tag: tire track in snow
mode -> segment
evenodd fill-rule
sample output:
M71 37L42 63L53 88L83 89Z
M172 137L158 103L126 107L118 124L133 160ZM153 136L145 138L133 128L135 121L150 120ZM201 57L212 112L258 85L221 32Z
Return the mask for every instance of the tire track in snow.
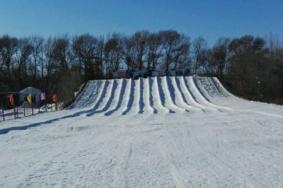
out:
M209 162L211 164L216 168L218 172L231 172L229 173L234 175L232 176L237 179L239 183L241 183L245 182L246 186L247 186L248 183L248 187L269 187L256 181L249 177L249 175L242 171L240 171L235 168L231 165L227 163L222 159L213 153L206 149L205 148L201 143L197 136L196 136L192 134L191 135L193 139L193 143L198 146L200 150L198 151L202 152L205 157Z
M132 144L130 144L128 153L125 161L124 174L125 188L130 188L129 183L129 179L127 175L127 172L129 168L129 163L131 160L132 155L133 151Z
M187 187L183 178L180 174L176 166L172 160L170 158L169 153L166 148L164 144L159 142L157 142L157 148L159 151L161 155L164 162L167 163L170 172L176 186L176 188L183 188Z

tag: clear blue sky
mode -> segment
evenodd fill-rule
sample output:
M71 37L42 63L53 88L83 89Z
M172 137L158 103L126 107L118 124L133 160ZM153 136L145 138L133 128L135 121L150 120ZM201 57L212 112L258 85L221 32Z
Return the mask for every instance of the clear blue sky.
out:
M210 44L220 37L233 37L245 34L251 34L261 36L265 36L270 33L277 34L282 40L283 34L283 0L179 0L2 0L0 6L0 35L5 34L16 36L40 35L45 36L67 34L71 35L85 33L89 33L97 35L105 35L109 33L116 32L124 34L130 34L138 30L145 30L156 31L166 29L174 29L180 32L184 33L193 38L198 36L202 36L208 40Z

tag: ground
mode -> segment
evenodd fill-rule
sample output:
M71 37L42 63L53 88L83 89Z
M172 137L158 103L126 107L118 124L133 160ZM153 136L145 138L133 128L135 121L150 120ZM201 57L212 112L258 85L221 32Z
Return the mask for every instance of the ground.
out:
M232 95L224 89L217 79L206 78L179 78L146 79L133 81L129 80L101 81L89 82L75 102L69 109L57 112L44 113L34 116L0 123L0 187L134 187L177 187L181 188L186 187L262 187L279 188L283 186L283 107L275 105L246 101Z

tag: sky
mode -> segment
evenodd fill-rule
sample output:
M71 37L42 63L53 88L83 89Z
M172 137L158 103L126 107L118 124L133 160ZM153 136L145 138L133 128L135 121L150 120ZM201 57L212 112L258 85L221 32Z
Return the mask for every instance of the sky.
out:
M271 33L283 40L283 0L193 0L89 0L0 0L0 35L7 34L18 37L24 37L34 35L38 35L46 37L65 34L74 35L88 33L100 36L109 34L114 32L128 35L140 30L148 30L152 32L162 30L173 29L185 34L192 38L202 36L211 44L221 37L237 37L247 34L265 37Z

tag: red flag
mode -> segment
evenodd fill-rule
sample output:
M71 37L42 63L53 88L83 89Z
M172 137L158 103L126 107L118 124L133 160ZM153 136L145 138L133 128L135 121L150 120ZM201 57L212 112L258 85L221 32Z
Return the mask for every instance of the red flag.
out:
M57 102L57 95L55 94L53 94L51 100L52 98L52 102L55 103Z
M14 105L14 99L13 94L9 94L7 97L10 104L10 105Z

